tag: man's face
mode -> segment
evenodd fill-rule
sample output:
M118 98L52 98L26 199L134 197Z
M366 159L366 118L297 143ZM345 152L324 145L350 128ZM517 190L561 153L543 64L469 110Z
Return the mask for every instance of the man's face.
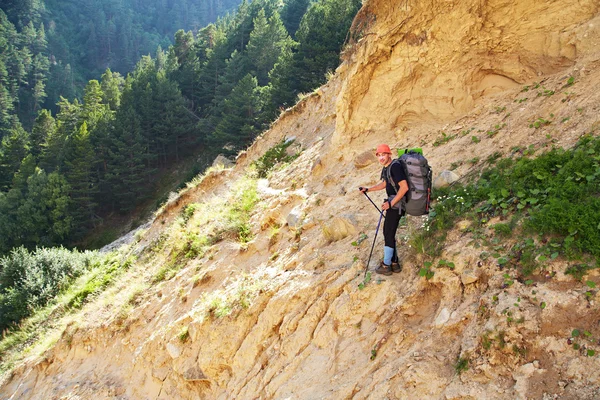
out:
M384 166L385 166L391 162L391 154L387 153L377 153L376 155L378 158L379 163Z

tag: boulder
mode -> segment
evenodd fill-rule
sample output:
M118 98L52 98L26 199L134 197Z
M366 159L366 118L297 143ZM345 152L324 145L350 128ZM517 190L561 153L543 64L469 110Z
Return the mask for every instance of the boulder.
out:
M463 285L467 285L475 282L479 279L479 275L477 271L470 269L466 270L464 270L461 274L461 281Z
M327 240L331 242L340 240L351 235L355 235L357 231L355 227L349 219L341 217L336 217L332 219L323 223L322 224L322 231L324 236Z
M433 187L435 188L439 188L446 187L460 179L460 178L457 174L452 171L447 170L443 170L438 177L434 179L433 183Z
M360 169L368 166L373 163L377 160L373 152L374 151L365 151L357 156L354 160L354 164L357 169Z
M166 347L167 351L172 358L177 358L181 355L182 351L181 347L171 342L169 343L168 343Z
M221 154L219 154L215 159L212 164L212 167L216 167L229 168L233 166L234 162L229 159Z
M188 382L201 381L207 380L207 378L200 367L196 366L192 366L192 367L186 370L183 374L183 378Z
M440 312L438 316L436 318L434 322L434 325L438 328L442 327L443 325L447 323L450 318L450 312L447 308L443 308Z
M293 228L297 228L302 225L302 219L303 221L302 214L303 214L302 210L300 206L296 206L296 207L292 209L286 218L286 221L289 227Z

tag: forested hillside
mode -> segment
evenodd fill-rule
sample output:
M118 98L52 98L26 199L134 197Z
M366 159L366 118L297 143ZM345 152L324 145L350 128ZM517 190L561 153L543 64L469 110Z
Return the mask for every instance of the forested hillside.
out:
M360 5L360 0L291 0L282 5L274 0L259 0L249 3L244 1L235 12L200 29L200 9L186 8L191 1L163 2L146 19L136 20L137 11L149 6L140 2L87 2L82 5L55 1L5 2L0 13L0 100L2 107L0 120L0 255L19 245L29 248L72 243L101 222L107 214L130 212L153 193L158 175L186 155L199 153L206 160L220 152L234 154L249 144L279 113L280 109L293 104L300 93L311 91L326 81L326 72L335 69L351 23ZM164 35L175 23L195 29L176 31L173 45L157 48L152 55L142 56L128 75L121 74L145 47L141 44L165 44ZM76 96L76 75L68 62L75 54L84 71L99 73L102 66L109 66L98 79L92 79L85 86L81 97ZM227 2L209 2L211 16L227 6ZM60 93L56 113L48 104ZM51 34L63 39L51 45ZM178 17L168 18L167 9ZM53 17L47 28L43 23ZM139 45L126 47L137 40Z
M15 52L7 55L14 64L20 64L20 71L12 70L14 80L31 81L30 77L24 78L21 74L27 72L31 62L35 60L34 68L39 78L29 85L33 89L37 83L37 97L29 100L29 108L21 108L19 115L22 122L29 128L35 116L35 105L56 111L56 104L62 96L71 99L75 96L81 97L85 85L89 79L96 79L108 68L124 75L131 71L142 55L154 54L158 46L166 48L173 43L173 35L179 29L196 31L236 8L241 0L179 0L175 1L99 0L76 1L72 0L5 0L0 7L5 13L10 25L3 20L2 24L5 38L10 38ZM40 97L42 91L45 95Z

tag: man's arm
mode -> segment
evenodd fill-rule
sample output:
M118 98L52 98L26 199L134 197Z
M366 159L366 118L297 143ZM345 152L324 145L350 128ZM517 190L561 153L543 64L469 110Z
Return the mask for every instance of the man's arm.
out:
M386 188L386 183L385 181L381 181L381 182L371 187L360 187L359 190L363 193L367 192L368 191L377 191L382 190Z

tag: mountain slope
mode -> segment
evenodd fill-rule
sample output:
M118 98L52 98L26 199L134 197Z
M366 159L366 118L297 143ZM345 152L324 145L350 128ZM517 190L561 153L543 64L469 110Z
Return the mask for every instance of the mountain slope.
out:
M345 49L344 62L330 81L289 110L228 169L215 169L159 212L151 227L127 250L139 255L136 264L117 284L65 324L60 340L50 349L18 366L0 389L1 398L430 398L457 399L488 398L598 398L600 357L586 356L568 347L567 341L576 327L599 338L597 296L587 301L584 285L564 274L565 261L551 261L547 270L557 272L553 279L537 278L534 288L518 281L508 285L494 260L482 260L461 223L448 235L441 259L454 261L455 269L438 268L430 281L416 274L426 258L408 248L405 238L419 229L420 219L409 222L398 235L403 245L404 270L390 277L377 277L359 290L378 214L355 188L376 181L380 171L371 149L383 141L398 148L421 145L436 173L449 168L462 176L478 173L487 157L497 152L507 155L528 149L538 153L552 146L571 147L583 133L598 134L600 93L595 89L600 81L600 12L597 2L538 1L446 2L439 4L374 0L365 3L355 22L360 38ZM286 137L301 151L295 160L271 173L268 179L256 179L246 168ZM239 211L235 207L256 191L247 223L252 239L239 241L231 232L229 217ZM216 241L198 245L196 256L178 257L177 245L188 233ZM169 264L174 277L162 281L157 274ZM552 122L537 129L529 126L541 117ZM506 309L522 320L519 324L509 322ZM371 265L375 265L382 245L380 236ZM600 280L596 269L588 279ZM191 217L181 220L187 209Z

